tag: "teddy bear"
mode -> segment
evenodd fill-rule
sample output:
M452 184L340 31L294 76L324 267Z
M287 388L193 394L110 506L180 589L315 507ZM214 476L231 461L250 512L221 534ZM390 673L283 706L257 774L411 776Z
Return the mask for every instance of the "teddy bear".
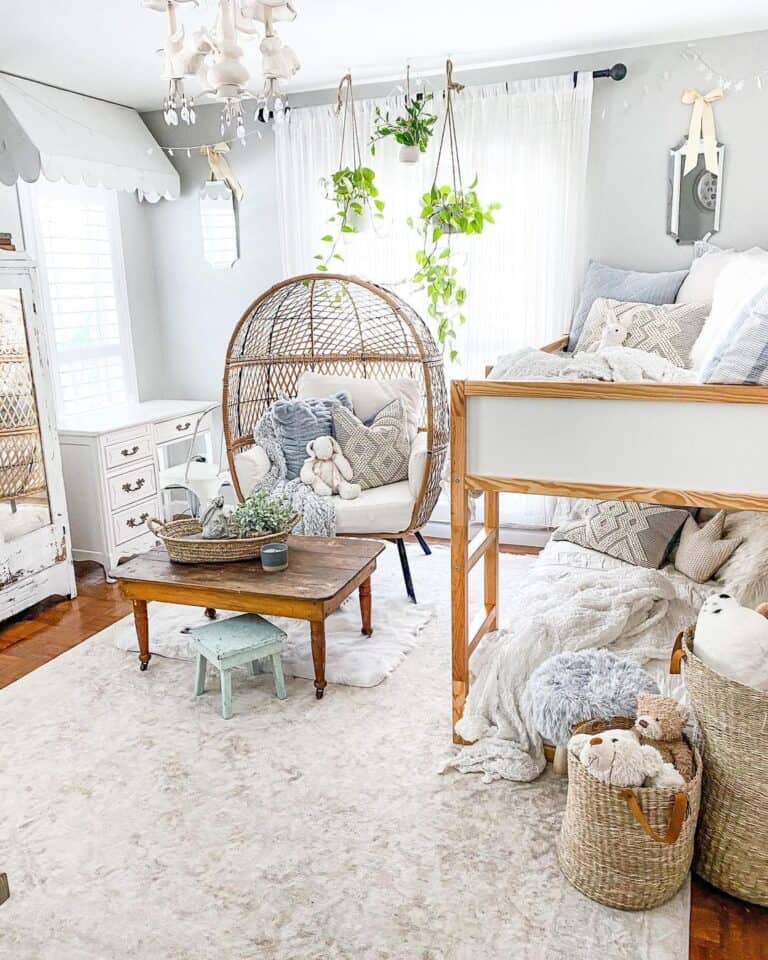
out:
M688 710L672 698L650 693L640 693L637 702L637 718L634 728L642 743L654 746L661 754L665 761L671 763L687 782L693 777L693 755L690 747L683 738L683 731L688 718Z
M581 763L593 777L608 785L618 787L636 787L647 786L661 788L679 789L684 786L684 780L670 763L666 763L656 747L641 744L634 731L625 729L610 729L596 735L586 734L574 734L569 743L569 750L577 754Z
M768 606L761 604L756 611L743 606L733 597L725 592L709 596L702 605L696 624L694 643L695 654L700 660L719 673L742 684L761 690L768 690Z
M586 352L595 352L612 347L621 346L624 342L628 333L628 326L620 321L614 320L603 328L600 339L586 348Z
M349 500L357 498L361 492L360 484L352 483L353 473L351 465L343 454L337 441L332 436L321 436L307 444L306 448L308 456L301 468L299 475L300 480L320 496L330 496L337 493L344 499Z

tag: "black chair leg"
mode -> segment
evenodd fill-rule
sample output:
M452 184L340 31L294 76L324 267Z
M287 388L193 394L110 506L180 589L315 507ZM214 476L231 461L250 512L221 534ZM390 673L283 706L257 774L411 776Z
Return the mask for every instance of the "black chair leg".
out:
M414 535L417 541L421 547L425 555L431 556L432 552L430 547L422 535L419 531L415 531Z
M407 594L412 603L417 603L411 574L405 544L403 538L399 538L394 541L397 546L403 574Z

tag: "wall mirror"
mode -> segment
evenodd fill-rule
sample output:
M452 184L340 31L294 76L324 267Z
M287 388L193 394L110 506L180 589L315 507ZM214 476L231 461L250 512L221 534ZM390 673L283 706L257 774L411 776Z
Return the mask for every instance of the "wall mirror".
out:
M0 543L11 541L51 523L51 519L36 400L20 289L0 289Z
M719 176L713 174L706 169L702 142L695 169L684 175L686 137L682 142L670 150L668 209L668 234L675 238L677 244L690 244L718 231L720 227L721 198L723 177L724 145L718 142L717 149Z
M239 260L239 242L236 204L231 190L225 181L212 179L204 183L200 192L200 208L203 251L206 261L215 269L230 269Z

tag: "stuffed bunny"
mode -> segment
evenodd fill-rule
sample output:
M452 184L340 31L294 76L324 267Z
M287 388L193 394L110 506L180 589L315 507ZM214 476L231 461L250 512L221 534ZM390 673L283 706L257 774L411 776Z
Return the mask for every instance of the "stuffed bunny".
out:
M332 436L321 436L306 445L308 456L301 469L299 476L302 482L311 487L314 492L321 496L330 496L337 493L344 499L350 500L359 497L361 490L360 484L352 483L353 473L351 465L343 454L337 441Z
M628 334L628 326L620 321L614 320L603 328L600 339L586 348L586 352L595 352L612 347L621 346L624 342Z

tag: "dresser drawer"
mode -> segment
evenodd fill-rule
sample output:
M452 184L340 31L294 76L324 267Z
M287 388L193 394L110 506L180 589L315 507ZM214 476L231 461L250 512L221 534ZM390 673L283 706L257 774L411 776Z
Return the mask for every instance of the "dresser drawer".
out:
M108 476L107 482L110 510L114 511L154 495L157 491L157 485L154 464L150 462L136 467L130 470Z
M117 546L149 532L145 522L148 517L158 518L160 514L160 507L156 498L152 497L134 504L129 507L114 513L111 518L113 542Z
M194 433L195 424L200 414L199 413L184 415L176 418L159 422L155 424L155 430L156 442L160 444L179 440L187 437L191 438Z
M140 460L150 458L152 454L153 446L151 437L146 435L136 436L105 445L105 462L108 469L124 466Z

